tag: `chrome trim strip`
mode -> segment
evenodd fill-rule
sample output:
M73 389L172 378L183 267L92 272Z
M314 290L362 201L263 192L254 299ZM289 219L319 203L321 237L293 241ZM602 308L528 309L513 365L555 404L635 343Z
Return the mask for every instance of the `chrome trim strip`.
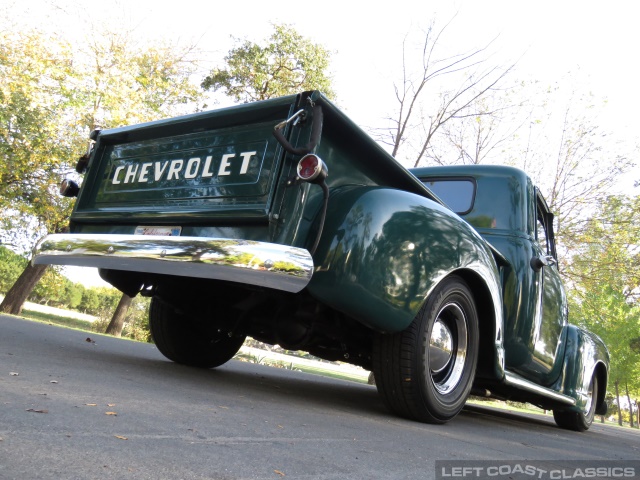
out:
M508 371L505 371L505 377L504 379L506 384L522 390L528 391L535 394L546 397L565 404L574 406L577 402L574 398L564 395L553 390L543 387L523 378L518 375Z
M283 245L247 240L201 237L94 234L53 234L42 239L35 247L32 262L36 264L52 264L81 266L223 280L260 286L291 292L298 292L307 286L313 273L313 259L307 250Z

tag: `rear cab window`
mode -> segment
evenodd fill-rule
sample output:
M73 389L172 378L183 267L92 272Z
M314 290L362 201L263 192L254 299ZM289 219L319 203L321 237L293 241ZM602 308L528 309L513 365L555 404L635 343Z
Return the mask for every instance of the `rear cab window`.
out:
M463 215L468 213L472 210L475 198L476 186L474 179L470 178L461 178L422 178L421 180L425 186L435 194L441 200L445 203L447 207L459 215Z

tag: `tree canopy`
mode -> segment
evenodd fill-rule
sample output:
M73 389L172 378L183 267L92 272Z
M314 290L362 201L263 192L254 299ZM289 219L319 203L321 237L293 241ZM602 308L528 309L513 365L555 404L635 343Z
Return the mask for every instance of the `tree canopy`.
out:
M58 184L59 172L73 157L78 138L75 132L69 132L61 120L67 118L73 102L68 89L69 81L74 75L69 45L52 38L43 37L33 32L13 32L4 30L0 32L0 208L4 213L2 219L6 231L18 226L46 225L47 230L56 231L67 221L70 205L69 200L60 198L54 185Z
M299 34L293 27L286 25L274 25L274 31L269 38L258 44L248 40L243 41L229 51L223 67L214 68L201 84L205 90L222 90L224 94L239 102L248 102L267 99L308 90L320 90L329 97L335 96L327 71L330 60L330 52L322 46L313 42Z
M109 128L152 120L196 110L203 93L191 80L198 64L188 56L193 47L182 48L169 44L138 44L130 31L115 32L92 30L82 49L75 50L66 42L33 30L7 28L0 31L0 184L1 240L28 246L45 233L61 232L67 227L72 201L58 195L58 186L63 176L76 175L73 168L78 157L86 152L89 133L96 127ZM46 266L27 266L1 304L2 311L18 314L22 304L46 270Z
M570 313L572 322L580 325L602 337L609 349L611 357L610 374L610 388L622 386L633 394L640 395L640 348L640 305L637 300L640 295L640 197L609 196L577 233L573 241L572 254L566 268L566 276L570 279L568 296L571 306Z

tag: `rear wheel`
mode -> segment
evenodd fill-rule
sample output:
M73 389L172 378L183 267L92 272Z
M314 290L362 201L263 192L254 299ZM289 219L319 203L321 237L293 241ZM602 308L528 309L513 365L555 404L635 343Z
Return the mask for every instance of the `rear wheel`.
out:
M455 417L464 406L473 382L477 362L478 346L478 317L472 294L465 281L455 275L443 280L429 297L412 323L406 330L395 334L378 334L375 339L373 363L376 385L387 407L396 414L427 423L443 423Z
M236 336L220 330L212 322L192 317L178 310L170 304L157 297L152 297L149 315L149 323L152 337L157 348L167 358L177 363L204 368L213 368L224 364L236 354L247 336Z
M598 400L598 381L595 371L594 373L589 388L587 401L583 410L579 412L567 410L553 410L554 419L561 428L578 431L585 431L589 429L593 421Z

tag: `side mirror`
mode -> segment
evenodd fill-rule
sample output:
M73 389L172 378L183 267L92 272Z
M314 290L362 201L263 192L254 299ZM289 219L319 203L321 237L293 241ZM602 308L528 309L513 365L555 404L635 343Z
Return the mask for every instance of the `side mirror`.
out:
M543 267L555 265L557 262L553 256L549 255L545 255L541 256L535 256L531 259L530 264L531 268L536 272L540 271Z

